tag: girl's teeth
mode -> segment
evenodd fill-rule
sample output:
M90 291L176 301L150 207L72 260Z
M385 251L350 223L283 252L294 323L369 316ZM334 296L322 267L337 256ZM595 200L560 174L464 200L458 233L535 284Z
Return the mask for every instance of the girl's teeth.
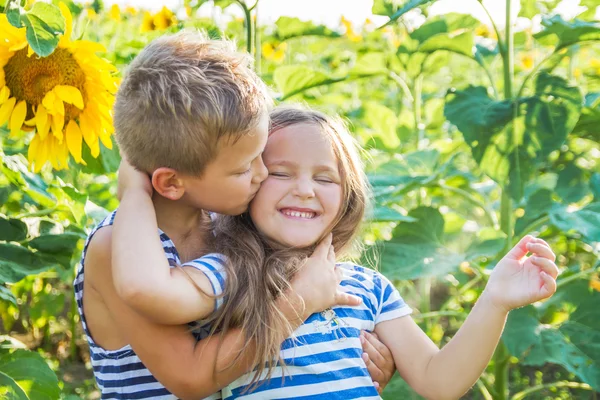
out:
M289 216L301 218L309 219L313 218L315 214L311 212L307 212L289 211L285 211L284 214Z

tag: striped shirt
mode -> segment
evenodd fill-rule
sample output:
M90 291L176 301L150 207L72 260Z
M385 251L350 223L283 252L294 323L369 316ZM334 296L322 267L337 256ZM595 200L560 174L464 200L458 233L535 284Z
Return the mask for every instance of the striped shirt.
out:
M342 290L362 298L362 304L354 307L336 307L310 316L282 345L281 356L286 363L284 377L282 381L282 367L275 367L271 380L261 380L258 387L249 392L243 393L248 386L254 373L248 373L221 390L223 399L327 399L380 399L362 357L363 352L360 337L361 330L373 331L378 323L409 315L412 311L403 300L391 282L378 272L348 263L342 263L337 265L343 273Z
M117 350L106 350L95 343L88 329L85 315L83 311L83 291L85 256L90 241L95 233L100 229L113 224L116 213L116 210L110 214L91 231L85 243L81 259L74 282L75 298L83 327L89 346L92 365L97 384L100 390L102 399L155 399L166 400L177 399L163 385L158 382L129 345L123 347ZM187 264L204 272L212 284L216 294L220 294L219 290L223 287L223 272L221 256L210 254ZM159 231L161 242L170 266L173 267L180 263L179 256L173 243L164 232ZM208 329L197 335L198 340L204 337ZM208 399L221 399L220 394L215 394ZM220 305L221 299L217 299L216 307Z

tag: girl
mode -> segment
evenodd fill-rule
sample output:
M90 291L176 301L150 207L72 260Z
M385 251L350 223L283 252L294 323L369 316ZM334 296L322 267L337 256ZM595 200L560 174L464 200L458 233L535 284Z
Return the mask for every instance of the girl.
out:
M280 107L271 114L272 126L263 158L269 173L252 203L249 212L239 216L218 216L215 222L215 253L194 261L218 276L208 284L205 278L190 275L189 285L213 296L216 310L208 315L206 303L191 298L184 314L202 318L200 325L222 333L234 327L242 327L247 337L257 344L257 355L251 363L256 369L222 389L223 398L269 399L276 398L379 398L361 357L362 330L374 331L391 350L398 372L417 392L428 398L453 399L459 397L474 384L486 366L497 344L509 310L549 297L556 289L557 269L553 252L544 241L526 236L496 266L482 295L457 335L442 350L438 349L409 316L411 311L392 284L380 273L349 263L339 263L337 269L342 273L341 290L362 298L362 304L352 307L336 307L310 316L281 347L276 333L289 330L289 323L277 306L282 304L282 298L293 304L295 298L285 299L290 279L302 270L303 262L322 238L333 243L328 252L328 260L348 254L365 211L367 195L367 184L356 148L342 124L315 111ZM112 264L122 274L134 262L162 263L169 267L165 260L143 260L140 254L123 253ZM131 222L114 226L121 231L122 240L137 241L138 223ZM121 207L139 207L126 201L129 193L140 189L133 187L125 189ZM137 286L143 277L137 276L126 283ZM147 209L147 218L153 219L153 209ZM525 258L528 251L536 255Z

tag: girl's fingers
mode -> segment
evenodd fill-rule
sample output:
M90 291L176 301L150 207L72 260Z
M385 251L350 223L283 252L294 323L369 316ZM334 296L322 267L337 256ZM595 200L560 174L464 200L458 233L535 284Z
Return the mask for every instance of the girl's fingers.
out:
M335 253L334 246L332 245L329 246L328 257L327 256L329 262L335 263Z
M544 283L540 291L544 299L545 298L549 297L552 295L556 292L557 286L556 280L550 276L550 275L543 271L541 271L540 275Z
M556 257L552 250L546 245L539 243L529 243L527 246L529 252L533 253L538 256L543 257L552 261L555 261Z
M531 260L533 264L541 268L543 272L547 273L549 275L554 279L558 276L559 272L558 268L555 263L548 259L535 256L531 256Z
M538 243L546 246L550 248L552 247L545 241L546 240L540 238L536 238L534 241L536 242L534 243Z

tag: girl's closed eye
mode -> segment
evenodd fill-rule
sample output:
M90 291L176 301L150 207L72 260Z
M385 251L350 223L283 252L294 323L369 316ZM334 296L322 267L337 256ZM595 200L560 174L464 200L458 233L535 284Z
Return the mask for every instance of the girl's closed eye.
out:
M314 180L320 183L330 184L334 183L338 183L331 178L332 177L323 176L318 176L314 178Z
M274 177L281 178L288 178L290 175L288 173L280 172L269 172L269 175Z

